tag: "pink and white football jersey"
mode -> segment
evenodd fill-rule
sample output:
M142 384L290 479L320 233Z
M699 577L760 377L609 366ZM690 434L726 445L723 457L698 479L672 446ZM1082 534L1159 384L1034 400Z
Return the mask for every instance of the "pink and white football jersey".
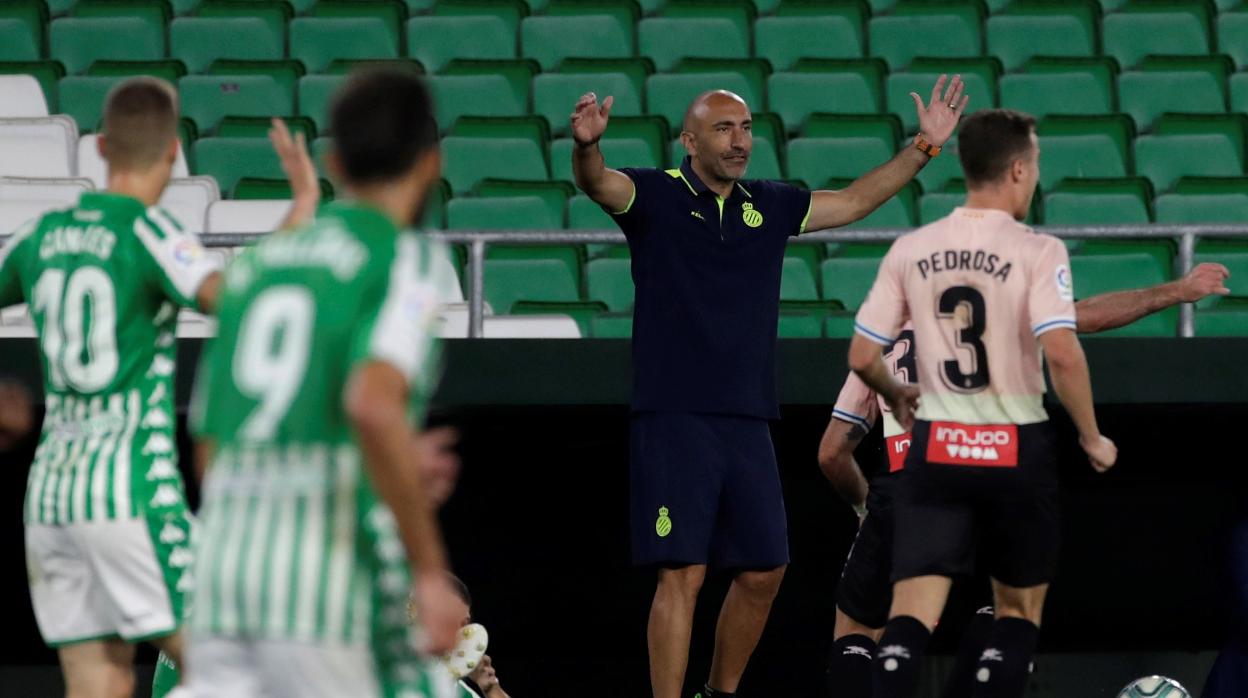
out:
M859 426L865 431L870 431L878 417L882 417L885 446L889 461L889 472L895 472L902 469L906 453L910 444L910 435L893 416L886 402L854 373L850 371L834 406L833 417ZM914 350L914 336L912 326L907 321L898 338L885 353L884 360L898 381L913 384L918 382Z
M1053 329L1076 329L1073 287L1067 250L1059 239L1034 232L1002 210L963 208L896 241L883 260L876 280L856 319L856 333L884 346L894 343L907 320L913 323L921 403L916 418L927 421L950 421L968 425L1037 423L1048 420L1041 401L1045 390L1039 336Z

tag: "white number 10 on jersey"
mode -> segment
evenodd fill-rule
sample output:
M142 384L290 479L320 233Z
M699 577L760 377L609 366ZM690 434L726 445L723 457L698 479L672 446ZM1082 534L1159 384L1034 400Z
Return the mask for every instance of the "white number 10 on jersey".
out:
M82 393L96 393L109 386L116 376L119 365L116 335L116 307L115 292L110 278L101 268L88 266L72 271L66 283L66 271L59 269L50 269L41 274L34 287L34 312L42 314L41 345L47 363L50 383L57 389L71 388Z

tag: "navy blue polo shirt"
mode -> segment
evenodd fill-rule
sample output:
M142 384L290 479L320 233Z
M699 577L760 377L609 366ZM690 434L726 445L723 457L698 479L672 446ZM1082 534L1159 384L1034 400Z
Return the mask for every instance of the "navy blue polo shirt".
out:
M770 419L779 418L775 384L775 356L782 266L787 238L802 233L811 208L811 192L770 180L738 182L727 199L722 199L695 176L687 156L678 170L624 169L635 185L635 197L624 212L612 215L628 239L632 256L632 274L636 289L632 346L634 411L672 411L739 415Z

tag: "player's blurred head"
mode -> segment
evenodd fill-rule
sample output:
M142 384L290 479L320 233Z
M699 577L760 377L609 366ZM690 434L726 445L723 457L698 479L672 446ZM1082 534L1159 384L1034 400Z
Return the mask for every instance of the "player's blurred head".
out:
M1035 130L1036 120L1031 115L1009 109L991 109L979 111L964 119L959 127L959 155L968 188L972 190L993 189L1011 197L1014 216L1020 220L1025 218L1033 197L1039 174L1039 148Z
M410 199L406 223L417 220L429 187L440 175L440 159L437 147L438 130L429 93L420 79L408 72L392 70L373 70L354 74L335 97L331 108L330 127L334 142L330 165L336 176L357 193L378 187L396 188Z
M178 116L177 93L170 83L151 77L138 77L124 80L110 91L105 102L99 143L100 153L108 164L110 171L145 172L158 168L168 177L177 156L177 128Z
M681 136L682 143L692 159L698 163L703 172L721 181L736 181L744 176L752 149L752 119L750 109L744 100L736 94L723 90L716 90L701 94L689 106L684 119Z

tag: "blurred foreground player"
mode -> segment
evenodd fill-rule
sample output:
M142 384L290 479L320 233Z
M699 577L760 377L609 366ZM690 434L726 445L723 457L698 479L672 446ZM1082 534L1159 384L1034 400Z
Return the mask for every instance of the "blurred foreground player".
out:
M17 229L0 252L0 306L29 303L42 353L46 411L40 443L30 470L25 511L27 563L33 607L44 641L57 650L70 698L109 698L132 695L134 642L149 641L180 662L183 595L189 590L190 521L177 462L174 428L173 387L176 312L179 307L210 311L216 303L217 267L195 238L157 206L178 154L176 93L169 84L148 77L125 80L110 92L105 103L99 147L108 167L108 191L84 193L76 207L52 212Z
M819 465L840 496L859 514L860 527L838 584L834 642L829 661L828 682L831 695L841 698L869 698L871 694L871 666L892 600L893 493L911 443L911 434L896 421L886 403L854 373L848 374L819 447ZM1077 331L1083 333L1101 332L1124 326L1148 315L1181 302L1195 302L1209 295L1228 295L1225 283L1230 274L1222 264L1204 263L1193 268L1184 278L1149 288L1105 293L1075 303ZM948 698L964 698L970 694L974 669L994 620L991 606L979 610L966 630L953 672L943 694ZM884 359L894 378L905 385L918 383L913 326L907 322L896 341L884 351ZM854 457L855 449L878 420L882 420L886 456L872 472L870 483Z
M403 229L418 219L428 190L441 173L436 126L428 93L419 79L404 72L380 71L353 75L333 101L330 118L336 141L328 163L348 197L322 208L310 224L253 246L232 263L222 285L219 335L205 354L193 406L199 465L207 468L188 667L192 693L199 698L453 696L454 685L436 680L417 653L407 620L407 592L413 587L427 652L437 655L452 647L459 623L440 532L412 444L409 414L421 415L436 382L439 348L433 333L445 248Z
M914 144L841 191L808 191L777 182L744 180L752 148L752 114L746 102L727 91L706 92L694 100L686 114L680 139L689 154L678 169L608 169L598 143L607 127L612 97L600 104L592 93L581 98L572 116L573 168L578 186L614 217L629 241L635 286L631 436L631 529L634 564L658 568L658 583L649 618L648 637L651 680L654 698L679 698L685 678L694 609L709 564L736 574L719 616L714 656L705 696L733 696L763 630L788 562L786 518L768 420L779 418L774 385L780 275L787 239L803 232L841 226L865 217L909 182L951 136L967 101L957 75L947 89L942 75L927 106L914 94L921 132Z
M913 428L913 439L895 497L894 600L876 659L873 690L875 698L901 698L913 695L925 646L945 604L953 576L972 573L978 546L993 582L996 620L978 665L972 695L978 698L1018 698L1024 689L1047 589L1055 570L1058 549L1057 472L1051 429L1041 400L1045 389L1042 358L1047 357L1055 390L1079 432L1080 442L1098 472L1113 466L1117 449L1097 428L1086 361L1077 338L1073 288L1066 248L1058 238L1037 234L1019 222L1027 214L1040 169L1034 118L1007 110L986 110L970 116L961 127L960 154L969 189L967 204L946 217L896 241L883 260L877 280L858 314L848 363L866 384L885 398L902 428ZM883 361L879 346L893 345L906 321L913 321L919 388L896 381Z

